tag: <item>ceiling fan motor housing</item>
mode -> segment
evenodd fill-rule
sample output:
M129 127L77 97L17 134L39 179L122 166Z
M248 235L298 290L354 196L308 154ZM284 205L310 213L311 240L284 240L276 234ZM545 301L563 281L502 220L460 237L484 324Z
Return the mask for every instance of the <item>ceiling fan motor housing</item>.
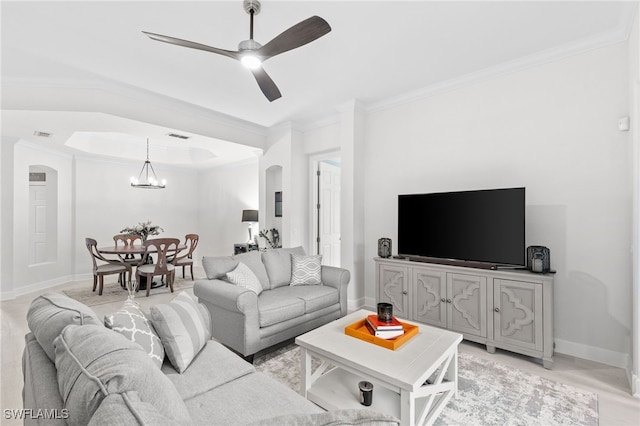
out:
M255 15L259 14L261 7L261 3L257 0L244 0L243 2L243 6L246 13L251 14L252 10L254 15Z
M241 41L238 46L238 50L240 51L251 50L256 50L262 47L262 45L258 42L252 39L248 39L248 40Z

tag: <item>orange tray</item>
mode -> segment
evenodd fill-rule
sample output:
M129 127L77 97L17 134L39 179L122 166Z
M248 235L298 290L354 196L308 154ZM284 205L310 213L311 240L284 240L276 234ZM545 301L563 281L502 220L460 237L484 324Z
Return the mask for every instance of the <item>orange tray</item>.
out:
M345 327L345 334L384 347L388 349L395 350L409 340L418 333L419 329L418 326L406 323L402 323L405 333L401 336L391 339L382 339L371 334L365 324L366 319L363 319Z

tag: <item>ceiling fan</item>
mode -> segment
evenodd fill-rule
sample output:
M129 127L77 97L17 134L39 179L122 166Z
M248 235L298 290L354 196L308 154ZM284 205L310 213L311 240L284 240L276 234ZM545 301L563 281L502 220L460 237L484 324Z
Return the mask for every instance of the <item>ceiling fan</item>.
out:
M279 89L262 67L262 62L277 55L302 46L319 38L331 31L330 25L323 19L317 16L313 16L291 27L280 34L263 46L253 39L253 19L260 11L260 0L243 0L243 8L250 16L250 32L249 39L240 42L237 51L221 49L194 42L168 36L142 31L149 37L154 40L218 54L238 60L252 72L260 88L267 99L271 102L281 97Z

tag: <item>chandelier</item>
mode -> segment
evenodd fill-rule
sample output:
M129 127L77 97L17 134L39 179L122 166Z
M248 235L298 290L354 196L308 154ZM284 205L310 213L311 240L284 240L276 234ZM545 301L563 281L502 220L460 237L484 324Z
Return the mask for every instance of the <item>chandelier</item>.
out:
M149 159L149 141L147 137L147 152L146 159L139 174L138 178L132 177L131 180L131 186L135 188L152 189L160 189L165 188L166 184L166 180L163 179L161 183L159 183L153 167Z

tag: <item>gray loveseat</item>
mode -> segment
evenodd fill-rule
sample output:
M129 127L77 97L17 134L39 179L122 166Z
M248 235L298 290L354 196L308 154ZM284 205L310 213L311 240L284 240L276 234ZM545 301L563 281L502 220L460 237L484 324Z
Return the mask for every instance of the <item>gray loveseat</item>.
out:
M249 357L264 349L292 338L346 315L347 311L347 289L351 275L347 269L318 265L320 285L292 285L292 275L296 270L295 258L304 258L304 251L301 247L293 248L271 249L263 252L255 251L227 257L203 257L202 264L207 276L207 280L195 280L194 293L210 312L212 336L219 341L245 357ZM246 287L232 284L225 280L226 274L238 267L239 263L245 264L257 278L261 287L257 293Z
M90 308L61 294L49 293L34 299L27 318L31 332L25 336L26 344L23 356L25 425L50 425L241 425L246 424L289 425L355 424L397 425L395 418L366 410L344 410L325 412L292 390L260 372L218 342L207 339L186 369L179 373L168 360L169 348L163 363L155 364L143 342L135 343L120 333L106 328ZM150 314L158 328L163 327L157 314L172 303ZM198 306L192 312L206 312ZM186 295L192 302L196 306L195 297ZM184 305L184 298L178 304Z

